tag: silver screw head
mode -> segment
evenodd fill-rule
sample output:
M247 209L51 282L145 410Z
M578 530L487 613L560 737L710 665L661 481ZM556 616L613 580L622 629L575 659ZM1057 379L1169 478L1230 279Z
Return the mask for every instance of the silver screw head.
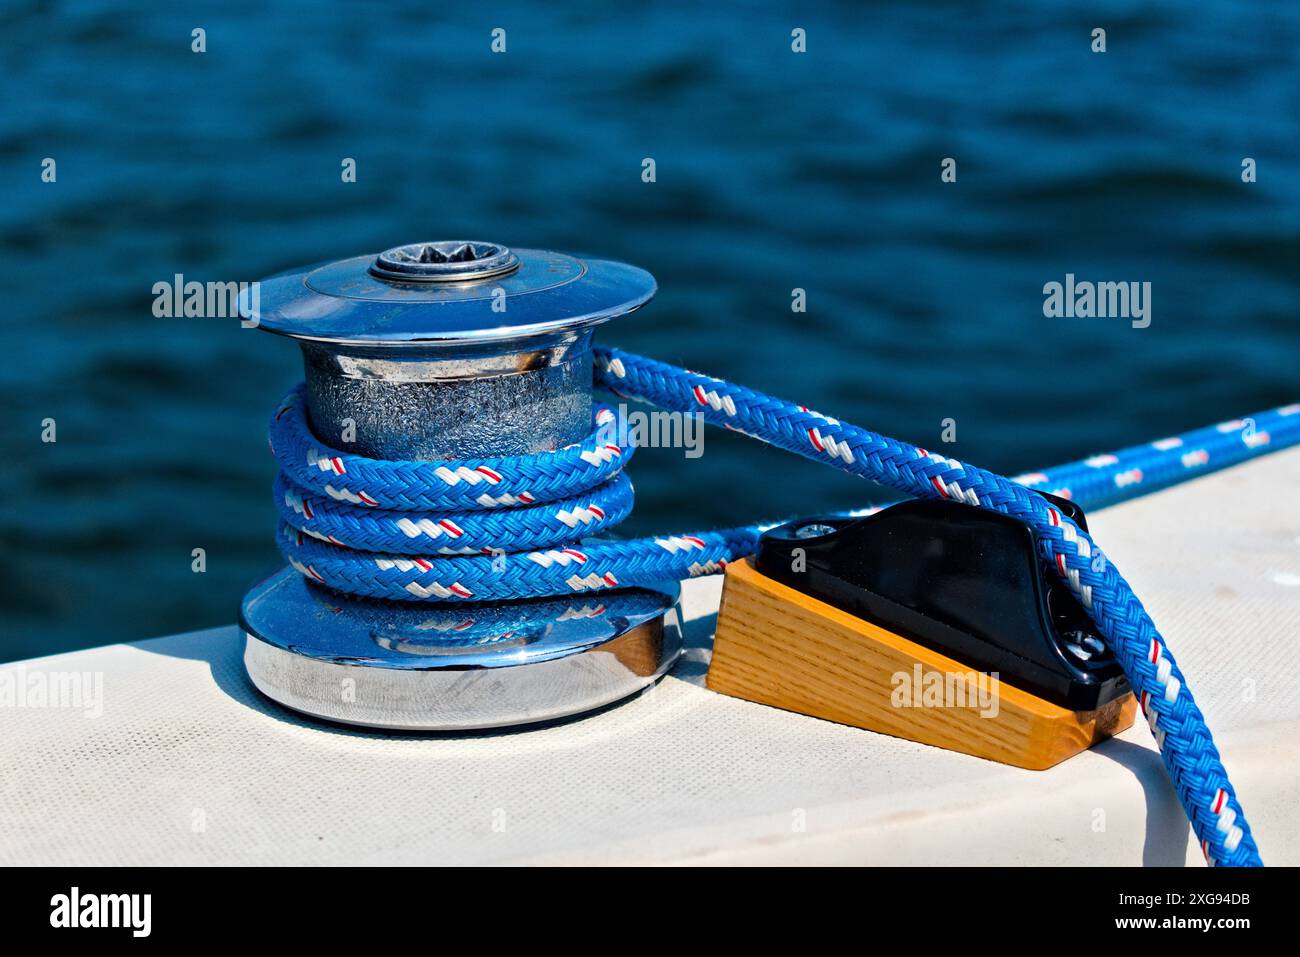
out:
M808 539L830 534L836 531L835 527L827 524L819 523L813 523L799 527L794 533L794 537L801 539Z
M415 243L391 248L380 254L368 271L373 275L388 282L471 282L499 276L515 271L519 266L518 258L504 245L488 242L456 240Z

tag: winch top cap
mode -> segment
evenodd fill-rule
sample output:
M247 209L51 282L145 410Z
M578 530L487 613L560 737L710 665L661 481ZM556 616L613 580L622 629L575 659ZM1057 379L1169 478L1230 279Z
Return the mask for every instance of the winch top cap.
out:
M415 243L393 248L380 253L370 268L371 275L393 282L440 282L477 281L513 272L519 265L518 258L506 247L493 243L463 240Z
M489 343L592 326L631 312L647 303L658 290L654 278L646 271L624 263L543 250L516 249L477 240L417 242L371 254L289 270L261 281L240 295L240 315L268 331L299 339L343 344L376 345Z

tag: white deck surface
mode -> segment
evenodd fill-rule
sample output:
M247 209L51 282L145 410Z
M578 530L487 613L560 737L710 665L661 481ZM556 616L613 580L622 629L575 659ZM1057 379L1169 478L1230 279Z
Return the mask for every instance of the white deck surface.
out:
M529 731L422 738L355 732L302 719L258 696L242 673L242 641L234 627L9 664L0 669L103 673L103 714L93 718L69 708L0 708L0 864L447 864L531 862L1153 864L1201 863L1145 724L1048 772L1025 771L715 695L702 687L720 578L686 583L689 651L686 660L649 694L585 719ZM1281 453L1089 517L1097 539L1147 604L1207 715L1267 862L1300 865L1300 510L1290 492L1300 487L1300 450Z

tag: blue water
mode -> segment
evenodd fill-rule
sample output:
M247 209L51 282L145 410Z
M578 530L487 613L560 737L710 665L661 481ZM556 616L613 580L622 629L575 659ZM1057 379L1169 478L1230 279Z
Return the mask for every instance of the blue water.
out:
M994 468L1019 472L1300 398L1300 189L1300 6L1229 3L1071 4L823 4L819 13L787 14L785 4L576 8L501 2L488 5L200 3L147 11L141 4L9 2L0 13L5 99L0 121L1 446L6 466L0 512L1 660L230 622L244 588L275 565L264 416L300 372L293 344L216 319L154 319L151 286L162 279L251 280L294 265L426 238L473 236L524 246L588 251L641 264L660 280L657 302L601 333L603 340L749 384L897 436L936 445L943 418L956 420L958 441L943 451ZM877 497L871 486L740 438L710 430L702 459L645 449L632 468L640 499L631 532L677 530L856 505ZM1152 282L1152 323L1043 317L1042 285L1070 272L1082 279ZM1108 53L1089 52L1092 27L1108 29ZM789 51L793 26L808 30L808 54ZM790 313L791 288L807 289L808 313ZM958 182L940 183L939 161L957 158ZM489 52L489 32L507 28L507 54ZM190 53L190 30L205 27L209 52ZM357 159L358 183L340 182L341 158ZM57 183L40 182L42 158L57 159ZM1255 158L1260 181L1243 185L1240 162ZM640 181L642 158L657 160L657 183ZM193 548L207 549L207 573L191 572ZM40 442L43 419L57 421L57 443Z

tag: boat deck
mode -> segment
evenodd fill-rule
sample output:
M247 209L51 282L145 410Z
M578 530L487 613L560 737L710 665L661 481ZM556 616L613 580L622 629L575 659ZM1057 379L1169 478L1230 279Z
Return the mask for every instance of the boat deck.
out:
M547 863L1200 864L1201 857L1144 723L1047 772L1024 771L717 695L703 688L720 577L685 583L688 655L660 684L641 696L586 718L518 732L420 736L358 732L298 717L261 697L243 675L241 635L231 627L2 665L1 671L103 673L103 714L93 718L74 708L5 707L0 751L0 864L440 864ZM1214 732L1267 863L1300 863L1300 658L1292 652L1300 629L1300 509L1284 491L1300 487L1300 449L1277 454L1088 516L1096 538L1132 583L1168 640Z

